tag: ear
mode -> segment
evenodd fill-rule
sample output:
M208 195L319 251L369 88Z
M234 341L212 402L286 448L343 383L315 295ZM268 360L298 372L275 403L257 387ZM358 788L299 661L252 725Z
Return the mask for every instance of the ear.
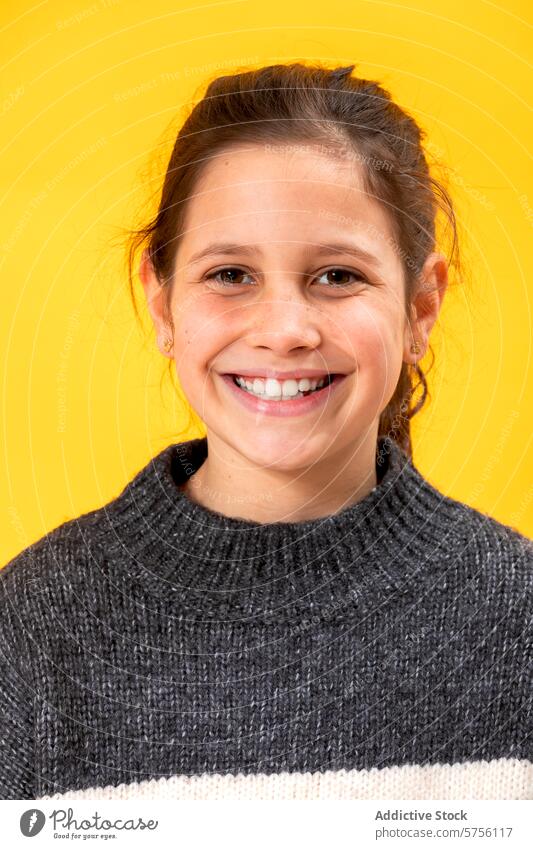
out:
M404 362L415 364L425 353L428 345L430 333L440 311L448 283L448 265L445 255L433 251L427 258L421 271L412 302L410 320L406 322L404 333ZM416 342L420 347L419 353L413 353L410 346Z
M161 353L168 358L173 358L172 349L168 351L163 348L166 339L173 339L173 329L166 305L166 293L155 273L148 251L144 249L139 266L139 276L142 283L147 302L148 309L154 324L158 347Z

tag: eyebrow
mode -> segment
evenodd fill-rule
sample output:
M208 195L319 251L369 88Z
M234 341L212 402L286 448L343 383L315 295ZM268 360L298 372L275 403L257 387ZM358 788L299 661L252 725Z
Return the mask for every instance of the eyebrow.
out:
M222 254L233 254L238 253L250 255L256 252L261 253L261 249L257 246L246 244L241 244L226 242L215 242L198 252L194 254L186 265L190 266L210 256ZM329 243L327 244L320 244L313 248L314 253L319 255L340 254L338 253L347 254L364 261L375 267L380 266L380 261L376 256L357 246L345 243Z

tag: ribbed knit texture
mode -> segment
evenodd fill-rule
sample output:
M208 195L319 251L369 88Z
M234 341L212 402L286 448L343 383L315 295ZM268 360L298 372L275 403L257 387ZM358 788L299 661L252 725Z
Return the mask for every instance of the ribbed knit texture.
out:
M206 460L206 438L170 446L153 458L110 504L61 525L12 560L0 573L0 699L3 732L0 747L0 799L22 799L77 794L79 798L149 798L463 798L533 798L533 694L531 684L533 632L533 542L506 525L438 492L391 440L379 440L378 486L360 501L320 520L263 524L229 517L193 502L178 486Z

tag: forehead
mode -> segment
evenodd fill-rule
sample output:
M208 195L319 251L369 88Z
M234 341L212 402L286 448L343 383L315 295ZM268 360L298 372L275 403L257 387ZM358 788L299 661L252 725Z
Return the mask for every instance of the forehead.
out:
M219 152L205 166L186 205L182 244L186 254L192 254L209 239L225 239L237 242L298 241L316 243L327 237L352 236L363 246L379 254L386 261L393 252L390 246L393 236L391 224L382 204L365 190L363 167L359 157L345 148L341 151L321 145L290 144L284 145L238 144Z

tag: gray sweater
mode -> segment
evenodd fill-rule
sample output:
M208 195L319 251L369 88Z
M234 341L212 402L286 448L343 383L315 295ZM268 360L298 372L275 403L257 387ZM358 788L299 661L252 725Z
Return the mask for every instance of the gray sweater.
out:
M533 798L533 698L532 685L533 599L533 542L506 525L438 492L393 442L380 439L377 455L378 486L362 500L325 518L292 523L260 523L229 517L195 503L176 486L197 470L207 455L206 438L169 446L150 461L111 503L63 524L16 556L0 573L0 704L2 731L0 749L0 799L81 798L271 799L346 798L438 799L453 798Z

